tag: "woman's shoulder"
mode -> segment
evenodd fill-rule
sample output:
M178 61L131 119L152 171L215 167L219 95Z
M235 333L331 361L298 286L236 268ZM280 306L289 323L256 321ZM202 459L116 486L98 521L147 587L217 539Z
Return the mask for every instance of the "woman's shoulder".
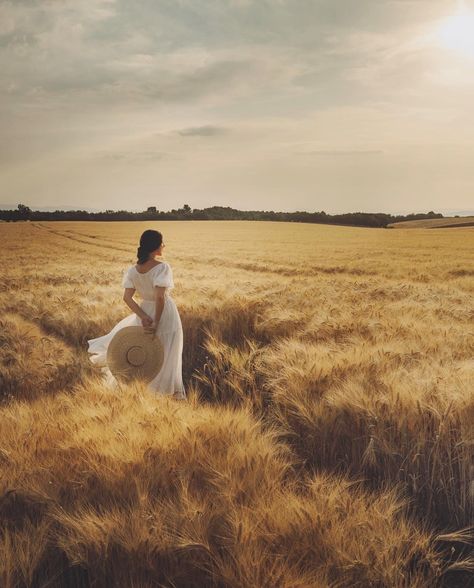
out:
M132 271L134 266L129 266L123 270L122 275L122 286L126 288L129 287L134 287L133 278L133 271Z
M160 268L161 269L165 269L166 267L170 267L169 262L165 261L167 260L163 260L159 262L158 262L156 266L152 269Z
M159 276L163 276L172 274L171 266L170 266L168 262L163 260L164 261L161 261L155 266L150 270L149 274L152 279L158 279Z

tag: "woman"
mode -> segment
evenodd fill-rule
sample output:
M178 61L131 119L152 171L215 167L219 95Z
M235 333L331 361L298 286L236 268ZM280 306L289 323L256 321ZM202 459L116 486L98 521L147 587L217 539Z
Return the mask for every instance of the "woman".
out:
M159 373L148 385L151 390L163 395L171 395L175 398L185 400L186 396L182 379L182 365L183 333L181 319L176 305L169 292L174 286L172 270L168 262L154 259L157 255L161 257L164 245L162 234L155 230L145 230L140 238L140 245L137 251L137 264L128 268L123 277L122 285L125 289L123 299L133 313L122 320L106 335L88 341L88 352L92 354L90 358L93 363L102 366L109 385L116 387L117 382L107 366L106 358L108 345L117 331L124 327L141 324L146 332L155 332L164 346L164 361ZM135 291L142 297L140 305L134 299Z

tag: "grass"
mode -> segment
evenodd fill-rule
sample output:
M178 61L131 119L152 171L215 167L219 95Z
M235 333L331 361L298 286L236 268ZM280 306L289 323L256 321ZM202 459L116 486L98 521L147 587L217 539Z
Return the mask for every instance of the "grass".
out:
M0 550L2 586L94 586L419 587L472 585L472 528L474 509L474 339L472 335L474 276L472 257L474 229L392 231L289 223L171 221L158 223L5 223L0 226L4 272L0 278L0 390L0 512L3 520ZM103 387L85 352L87 339L104 334L129 311L121 302L120 273L133 261L137 238L143 229L156 227L165 234L166 257L173 267L176 287L173 292L184 326L183 368L189 403L156 397L140 386L126 387L117 395Z

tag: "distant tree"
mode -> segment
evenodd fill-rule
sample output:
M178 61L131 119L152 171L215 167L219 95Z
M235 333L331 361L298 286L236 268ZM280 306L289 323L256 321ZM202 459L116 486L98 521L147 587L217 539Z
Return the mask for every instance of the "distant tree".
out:
M426 216L430 218L443 218L443 215L440 213L436 213L433 211L429 211Z
M109 209L99 212L92 212L81 210L32 211L29 207L23 204L19 204L17 209L11 210L0 210L0 220L14 221L19 220L78 220L105 221L177 220L261 220L295 222L374 227L385 227L389 224L403 221L430 218L443 218L443 214L432 211L425 213L411 213L407 215L393 215L386 213L370 213L356 212L332 215L324 211L316 212L301 211L291 212L260 210L240 210L227 206L213 206L208 208L192 210L188 204L184 204L182 208L165 211L159 211L153 206L141 212L134 212L123 210L116 211Z
M31 208L23 204L18 204L18 207L17 207L19 218L24 219L29 218L31 214Z

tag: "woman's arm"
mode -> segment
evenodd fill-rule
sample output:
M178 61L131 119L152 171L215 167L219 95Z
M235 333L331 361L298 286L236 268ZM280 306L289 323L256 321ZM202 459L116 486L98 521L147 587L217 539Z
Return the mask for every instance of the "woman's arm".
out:
M135 301L133 298L135 292L135 288L125 288L123 298L124 301L127 305L142 321L143 327L152 325L152 319L145 312Z
M152 326L153 331L156 332L164 307L165 301L165 295L166 287L156 286L154 287L155 295L155 320Z

